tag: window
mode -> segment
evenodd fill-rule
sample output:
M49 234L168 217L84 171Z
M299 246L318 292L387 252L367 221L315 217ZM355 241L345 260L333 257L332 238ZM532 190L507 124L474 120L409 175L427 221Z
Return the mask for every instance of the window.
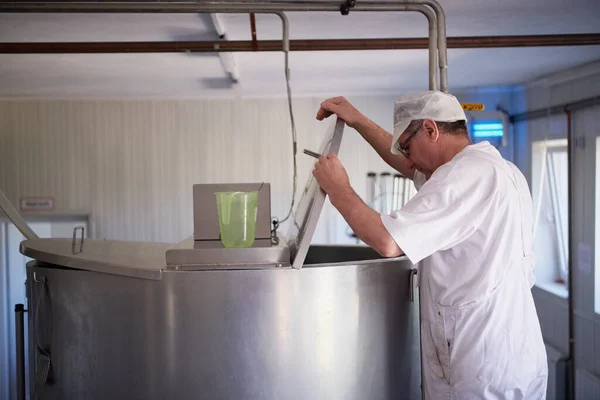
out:
M568 242L568 180L567 143L566 139L533 142L532 146L532 187L534 206L534 248L536 259L536 266L537 286L549 291L566 298L568 294L566 287L568 276L568 259L569 255Z

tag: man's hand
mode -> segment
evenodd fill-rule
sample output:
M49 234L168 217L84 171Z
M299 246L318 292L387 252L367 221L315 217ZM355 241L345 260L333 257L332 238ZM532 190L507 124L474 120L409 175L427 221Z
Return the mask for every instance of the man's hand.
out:
M360 121L365 119L364 115L357 110L354 106L343 97L333 97L322 102L316 116L317 120L322 120L334 114L341 118L349 126L353 128L357 128L357 125Z
M316 116L317 120L322 120L334 114L343 120L350 127L358 131L365 139L389 165L406 177L413 179L414 173L414 164L402 155L395 155L391 153L392 135L365 116L343 97L333 97L322 102Z
M335 153L330 153L329 155L319 157L318 161L315 165L315 169L313 171L313 175L321 187L330 197L330 198L342 196L353 192L349 180L347 173L341 162Z

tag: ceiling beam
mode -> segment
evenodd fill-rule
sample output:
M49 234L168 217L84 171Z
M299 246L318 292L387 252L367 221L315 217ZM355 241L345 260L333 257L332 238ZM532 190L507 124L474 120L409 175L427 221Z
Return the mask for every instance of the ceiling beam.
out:
M62 42L58 43L44 42L31 42L27 43L13 42L0 43L0 54L53 54L82 53L165 53L188 52L224 52L281 51L282 45L280 40L258 40L254 51L253 41L225 41L143 42ZM569 46L600 45L600 34L567 34L562 35L502 36L466 37L451 37L447 39L448 48L493 48L526 47ZM400 39L384 38L382 39L352 39L290 40L290 51L299 51L378 50L428 49L428 38L404 38ZM229 70L236 71L237 66L234 59L223 58Z

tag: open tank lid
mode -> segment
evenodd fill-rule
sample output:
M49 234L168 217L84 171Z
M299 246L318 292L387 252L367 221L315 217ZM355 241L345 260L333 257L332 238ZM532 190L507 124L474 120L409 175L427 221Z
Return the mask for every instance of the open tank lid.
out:
M312 164L309 174L309 178L305 186L291 225L287 235L292 267L296 269L301 269L304 262L314 234L321 213L326 199L326 193L322 190L312 174ZM342 119L338 118L333 127L325 137L319 149L319 154L326 155L330 153L338 154L342 139L345 123Z
M75 232L73 238L43 238L21 241L20 251L24 256L59 266L144 279L161 280L164 269L173 269L168 267L169 254L178 246L166 243L138 242L114 240L97 240L86 238L75 238ZM288 233L289 258L293 268L300 269L303 265L309 248L325 201L326 195L310 172L308 180L295 213L293 223ZM258 248L256 254L257 260L246 259L246 268L259 269L282 265L282 258L288 255L286 246ZM330 132L326 136L319 149L320 154L339 153L345 122L338 118ZM180 247L194 241L189 238ZM235 256L235 251L227 255L228 258ZM222 253L215 255L222 258ZM236 249L241 251L250 249ZM183 256L188 255L184 251Z

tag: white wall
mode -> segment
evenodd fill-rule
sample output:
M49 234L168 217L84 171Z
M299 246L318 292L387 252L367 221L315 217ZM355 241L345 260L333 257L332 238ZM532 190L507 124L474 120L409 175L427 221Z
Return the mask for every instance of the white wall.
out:
M17 203L20 196L54 196L57 211L90 211L95 225L91 235L97 238L176 242L193 232L192 205L192 184L199 183L267 181L272 183L272 215L283 217L288 210L292 189L291 131L285 99L238 101L228 100L206 101L0 101L0 185L11 201ZM314 117L319 103L318 99L301 99L294 102L300 153L298 157L299 192L307 179L314 159L301 154L303 148L316 149L329 127L330 122L318 122ZM366 182L364 176L367 170L381 171L388 168L355 132L347 131L341 153L357 191L364 195ZM356 103L381 124L390 125L392 104L390 99L361 98ZM322 230L320 241L344 240L335 230Z
M579 261L578 252L580 244L591 246L593 252L592 266L595 258L595 194L600 188L595 187L596 155L596 138L600 133L600 106L574 111L572 118L573 138L585 138L585 145L575 146L572 154L574 159L573 184L573 205L574 213L573 246L571 250L575 268L573 272L574 297L576 391L577 399L600 398L600 316L594 312L594 276L593 266L590 272L578 266ZM515 103L519 111L535 110L594 97L600 95L600 62L543 79L528 86L522 93L522 99ZM515 124L517 163L530 180L532 175L531 166L531 143L538 140L566 138L567 124L566 115L557 115ZM534 295L542 326L545 342L568 355L568 300L535 288Z
M193 232L192 184L199 183L267 181L272 185L272 215L282 218L288 212L292 188L291 132L286 98L273 99L225 100L150 100L129 101L109 100L70 101L66 100L0 100L0 186L15 205L22 196L54 196L57 212L87 211L92 215L92 237L108 239L177 242ZM303 148L316 149L333 121L319 122L314 118L322 98L299 98L293 102L298 136L298 197L311 172L315 160L301 153ZM366 197L366 172L392 171L357 133L347 128L340 153L358 195ZM347 225L329 203L323 213L314 241L320 243L353 243L347 235ZM351 101L365 114L389 131L392 126L393 97L351 97ZM492 110L500 103L509 108L511 92L507 90L481 90L458 95L461 100L483 102ZM282 233L287 232L287 224L282 227Z

